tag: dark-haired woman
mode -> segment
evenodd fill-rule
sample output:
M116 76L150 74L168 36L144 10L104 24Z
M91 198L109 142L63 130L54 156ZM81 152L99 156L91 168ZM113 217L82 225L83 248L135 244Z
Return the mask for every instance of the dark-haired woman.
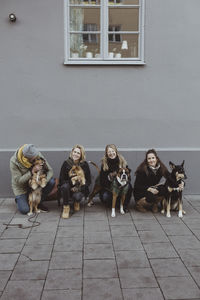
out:
M158 186L162 177L167 178L169 173L166 167L159 158L156 151L153 149L151 149L146 152L146 156L144 161L139 165L135 173L136 177L133 192L136 204L135 209L142 212L145 212L152 209L153 213L158 211L158 204L163 196L165 191L165 189L163 185Z
M111 206L112 202L112 183L120 168L125 168L127 167L127 163L123 156L119 154L117 149L115 145L113 144L108 144L105 149L105 153L102 159L102 162L100 174L100 184L102 188L101 192L100 193L100 198L102 202L108 206ZM131 197L132 191L132 187L130 182L127 187L127 191L123 209L125 213L128 212L128 207Z

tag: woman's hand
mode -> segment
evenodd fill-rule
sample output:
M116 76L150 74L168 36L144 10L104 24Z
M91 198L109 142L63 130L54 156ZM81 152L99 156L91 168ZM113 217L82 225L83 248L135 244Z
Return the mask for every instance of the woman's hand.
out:
M146 190L148 191L155 195L158 194L159 191L155 188L150 187Z
M184 182L183 181L179 184L178 188L179 186L179 191L183 191L184 187Z

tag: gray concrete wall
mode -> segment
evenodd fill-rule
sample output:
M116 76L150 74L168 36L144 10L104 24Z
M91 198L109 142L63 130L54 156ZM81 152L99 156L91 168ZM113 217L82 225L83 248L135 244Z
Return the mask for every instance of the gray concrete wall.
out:
M61 149L71 148L74 144L79 143L90 149L102 148L109 143L115 143L118 147L130 149L134 148L137 156L139 149L157 148L163 150L164 159L168 160L168 154L164 153L170 149L178 149L180 153L180 159L187 151L188 167L193 169L195 188L191 184L191 193L200 192L197 175L199 170L195 160L198 156L200 147L199 130L200 126L199 109L199 83L200 63L199 56L200 40L199 35L200 19L198 14L200 10L200 0L189 1L185 0L146 0L145 25L145 66L64 66L63 0L1 0L0 5L0 79L1 102L0 121L0 144L1 156L9 155L9 149L15 149L20 145L26 143L32 143L41 148L49 149L56 148ZM15 13L18 19L16 23L10 24L7 17L11 11ZM7 174L8 165L2 162L1 174ZM2 195L8 193L4 185L0 191ZM174 157L169 154L171 161Z

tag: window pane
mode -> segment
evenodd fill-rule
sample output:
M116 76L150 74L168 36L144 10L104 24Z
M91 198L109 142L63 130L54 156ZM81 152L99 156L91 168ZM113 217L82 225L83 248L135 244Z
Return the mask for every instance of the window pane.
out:
M108 57L111 58L131 58L138 57L138 35L136 34L109 34L108 36L109 42ZM120 35L120 41L116 41L119 37Z
M91 29L87 31L94 31L94 27L98 32L100 29L100 9L98 8L77 8L71 7L70 10L70 31L85 31L86 25L89 24L93 24L93 26L87 27Z
M116 26L117 23L120 27L121 29L119 30L124 31L138 31L139 25L138 27L139 17L139 9L137 8L109 8L109 26Z
M139 0L109 0L108 4L111 5L119 4L122 5L139 5Z
M94 34L91 33L87 34L71 34L70 37L70 57L73 58L100 58L100 34Z
M79 4L83 5L84 4L89 5L87 4L92 5L98 5L102 2L99 0L70 0L70 4Z

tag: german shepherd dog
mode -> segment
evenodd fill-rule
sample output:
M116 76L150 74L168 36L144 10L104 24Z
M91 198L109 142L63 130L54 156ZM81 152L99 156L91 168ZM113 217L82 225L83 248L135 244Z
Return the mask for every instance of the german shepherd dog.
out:
M169 219L171 216L170 211L173 210L178 210L178 217L182 218L185 213L183 209L182 192L184 188L185 184L184 179L186 179L187 178L185 173L184 166L184 160L181 165L176 165L170 161L169 164L172 171L171 172L165 183L165 197L162 202L162 208L161 213L165 213L166 210L166 215Z
M29 216L33 214L33 210L34 211L37 213L41 212L40 211L38 208L38 206L41 200L42 190L46 185L47 184L47 180L46 178L48 170L47 164L43 158L39 157L40 158L36 158L33 162L32 168L36 165L40 165L42 168L38 171L33 173L31 179L29 179L29 184L30 190L28 198L29 202L30 210L28 214Z
M75 166L75 165L70 169L69 174L70 179L72 188L71 187L71 191L76 192L80 191L81 187L81 186L85 185L86 181L85 179L85 175L82 168L79 166Z

